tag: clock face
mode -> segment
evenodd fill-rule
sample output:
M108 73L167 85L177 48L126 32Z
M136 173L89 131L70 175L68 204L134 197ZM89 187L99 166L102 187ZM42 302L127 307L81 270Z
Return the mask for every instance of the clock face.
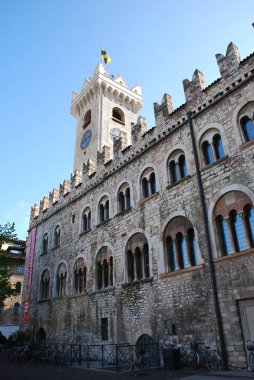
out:
M121 130L117 128L112 128L110 131L111 140L112 139L120 139L122 136Z
M90 129L86 131L83 135L82 140L81 138L80 148L83 150L87 148L91 140L92 135L92 131Z

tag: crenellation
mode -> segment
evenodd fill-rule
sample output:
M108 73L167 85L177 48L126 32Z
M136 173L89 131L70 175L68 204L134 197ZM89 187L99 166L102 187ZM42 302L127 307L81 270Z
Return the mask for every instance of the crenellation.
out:
M46 212L49 207L49 197L44 196L42 200L40 202L40 214Z
M80 184L81 186L82 180L82 172L80 170L76 169L74 173L75 174L71 176L71 187L72 189L77 188Z
M237 46L231 42L227 47L226 56L225 56L221 54L217 54L215 55L220 72L222 78L224 78L238 70L238 68L241 60L239 50Z
M147 131L146 122L146 118L145 118L141 116L138 119L136 124L133 123L131 127L131 135L132 143L133 145L138 142Z
M202 92L205 88L205 79L203 74L200 70L196 69L193 74L191 82L187 79L183 80L183 84L186 101L187 102L191 101L193 98L198 97L202 94Z

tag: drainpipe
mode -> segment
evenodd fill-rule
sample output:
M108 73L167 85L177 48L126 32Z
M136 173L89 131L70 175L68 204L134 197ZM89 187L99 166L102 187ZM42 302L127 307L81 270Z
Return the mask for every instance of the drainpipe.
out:
M193 126L192 119L192 111L187 112L188 123L190 131L195 164L196 169L196 173L198 181L199 196L201 205L203 219L205 230L205 235L208 257L208 261L211 279L213 296L218 329L221 351L223 369L228 370L227 352L226 352L224 335L222 319L219 302L217 285L215 272L215 268L212 255L211 241L210 237L209 230L208 218L202 179L200 171L199 161L198 156L196 143Z

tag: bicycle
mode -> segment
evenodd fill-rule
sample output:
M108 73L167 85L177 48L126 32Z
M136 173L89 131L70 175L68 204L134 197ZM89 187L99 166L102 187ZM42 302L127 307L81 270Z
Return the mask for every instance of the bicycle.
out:
M150 362L151 358L150 355L145 355L145 351L143 350L139 350L141 351L132 351L130 355L123 357L123 356L118 359L118 366L119 370L126 371L132 371L136 368L138 369L142 369L149 368L151 363Z
M188 359L189 367L193 369L197 369L200 365L205 366L211 371L215 371L219 369L221 365L221 360L216 350L211 350L209 346L204 346L204 343L192 343L191 346L192 351L190 353L188 357Z
M252 341L248 340L246 346L247 346L247 350L250 351L249 354L249 366L252 372L254 372L254 341Z

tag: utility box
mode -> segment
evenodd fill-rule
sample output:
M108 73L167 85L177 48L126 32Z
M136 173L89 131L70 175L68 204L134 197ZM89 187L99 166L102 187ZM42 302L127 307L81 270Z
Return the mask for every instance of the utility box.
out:
M163 350L164 366L165 369L174 370L182 369L181 368L181 363L180 350L175 348L169 348Z

